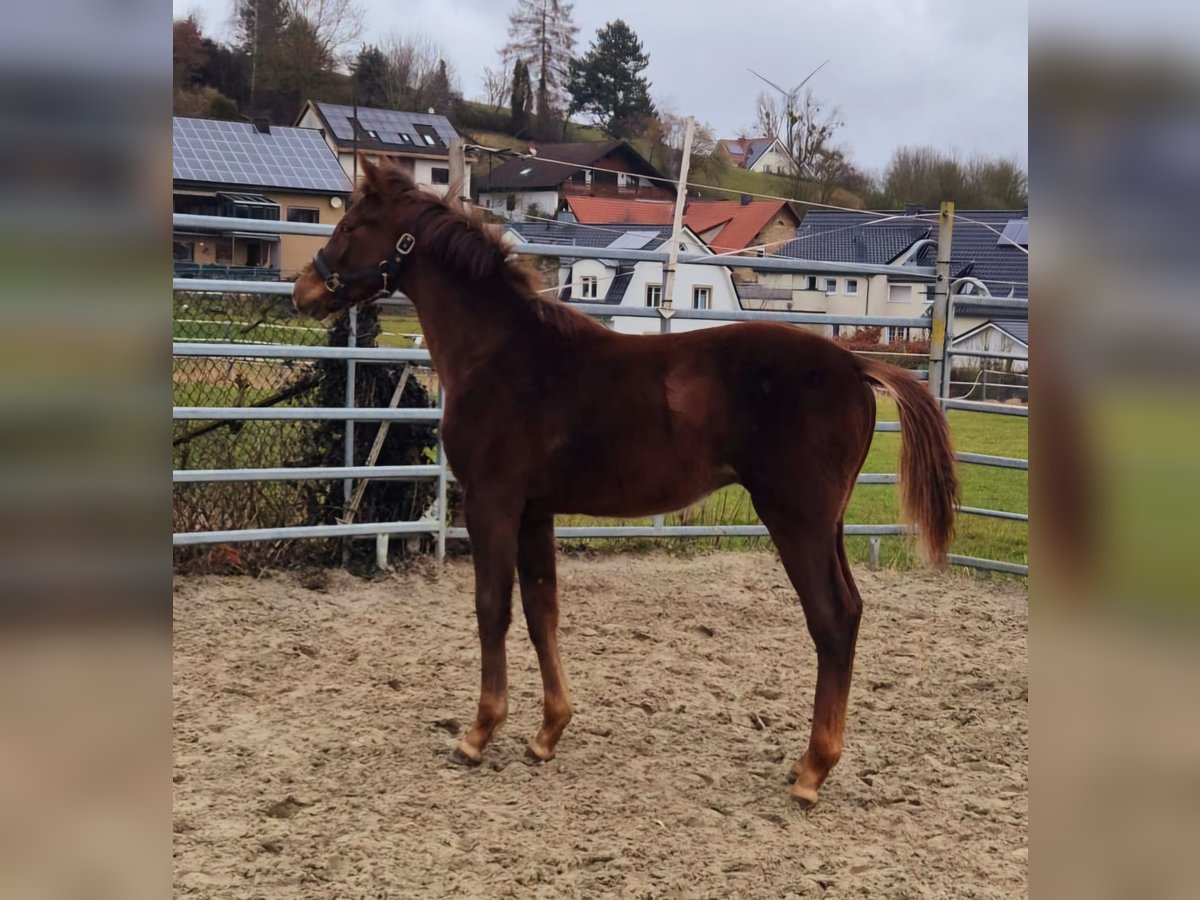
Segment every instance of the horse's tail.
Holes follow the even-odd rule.
[[[954,528],[954,518],[959,495],[959,489],[948,425],[940,407],[925,385],[906,370],[880,361],[857,357],[866,380],[880,387],[897,402],[901,431],[900,485],[902,505],[906,519],[918,526],[926,562],[943,566]]]

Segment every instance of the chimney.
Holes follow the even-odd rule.
[[[752,199],[750,195],[746,194],[740,194],[740,206],[747,206],[751,203]]]
[[[253,123],[257,131],[262,134],[270,134],[270,119],[265,116],[259,116],[254,118]]]

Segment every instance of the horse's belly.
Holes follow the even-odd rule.
[[[679,465],[676,460],[666,459],[636,465],[621,465],[588,469],[578,466],[572,474],[559,480],[547,493],[544,499],[553,512],[612,517],[636,517],[676,511],[695,503],[719,488],[737,480],[731,467],[719,465]]]

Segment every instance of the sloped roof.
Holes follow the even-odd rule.
[[[624,140],[546,144],[538,146],[536,156],[509,159],[490,172],[485,191],[520,190],[556,190],[562,183],[587,167],[593,166],[611,153],[619,151],[634,164],[634,175],[664,179],[658,185],[673,193],[675,188],[668,180]]]
[[[350,181],[319,132],[313,129],[273,126],[266,132],[261,132],[251,123],[173,117],[172,127],[172,174],[174,180],[223,186],[348,193],[352,190]]]
[[[673,223],[674,201],[659,201],[572,195],[566,198],[567,205],[572,213],[580,223],[591,224],[624,224],[665,225]]]
[[[772,219],[787,207],[786,201],[752,201],[745,205],[738,201],[712,201],[694,200],[688,202],[684,213],[684,225],[698,235],[717,229],[721,229],[705,243],[719,252],[745,249]],[[674,213],[674,202],[580,196],[568,196],[566,202],[579,223],[601,225],[630,224],[671,225]],[[795,221],[794,213],[789,210],[785,213]]]
[[[360,106],[356,107],[323,102],[310,101],[328,128],[328,132],[338,147],[348,149],[354,146],[357,131],[357,145],[360,150],[378,149],[394,152],[436,156],[448,156],[450,141],[458,135],[448,118],[441,115]]]
[[[744,249],[752,244],[755,238],[771,221],[778,214],[788,208],[785,201],[756,200],[744,205],[738,201],[694,201],[686,207],[684,220],[686,225],[697,234],[707,232],[716,227],[723,226],[707,243],[714,251],[721,252]],[[788,209],[787,214],[795,221],[794,215]]]
[[[509,224],[507,228],[528,242],[568,246],[595,247],[609,247],[629,234],[648,234],[652,239],[640,249],[655,250],[671,236],[671,226],[618,226],[610,228],[583,225],[575,223],[558,221],[548,222],[527,222]]]
[[[796,239],[780,247],[777,252],[781,256],[824,261],[888,264],[919,240],[937,237],[936,211],[918,210],[909,214],[923,216],[919,221],[912,218],[880,219],[878,213],[823,210],[808,211],[798,230]],[[1010,222],[1029,220],[1026,212],[1010,210],[959,210],[955,219],[951,256],[951,277],[973,276],[984,282],[995,297],[1028,297],[1028,254],[1009,241],[999,239],[996,231],[1002,232]],[[913,262],[920,265],[934,265],[936,249],[928,244],[916,254]],[[887,215],[906,216],[905,211],[885,211]]]
[[[771,137],[753,138],[724,139],[719,142],[736,166],[749,169],[759,160],[778,139]]]

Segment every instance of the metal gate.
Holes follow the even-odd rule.
[[[269,407],[235,406],[172,407],[174,420],[342,420],[347,430],[344,465],[309,468],[272,468],[174,469],[173,483],[257,481],[342,480],[347,501],[356,479],[435,479],[437,502],[433,516],[416,520],[173,533],[174,546],[313,538],[371,538],[384,545],[389,535],[433,535],[439,560],[445,556],[447,542],[467,538],[466,529],[450,527],[446,505],[447,486],[453,479],[439,445],[435,464],[396,466],[355,466],[352,435],[355,422],[437,423],[441,418],[441,406],[432,409],[366,408],[355,406],[355,376],[358,365],[401,364],[432,365],[428,351],[422,349],[355,347],[352,317],[350,347],[214,341],[173,342],[173,357],[298,360],[337,359],[347,363],[346,404],[338,407]],[[906,282],[927,284],[933,313],[925,317],[856,316],[816,313],[674,309],[671,319],[725,321],[765,320],[810,325],[890,326],[928,329],[932,336],[930,370],[916,375],[930,380],[945,409],[990,415],[1027,416],[1029,407],[948,399],[952,357],[1019,358],[1005,354],[953,350],[949,345],[955,310],[966,312],[1001,309],[1010,317],[1028,316],[1028,302],[949,295],[948,262],[934,267],[907,265],[859,265],[776,257],[678,255],[678,264],[724,266],[773,273],[903,276]],[[650,526],[618,525],[556,528],[561,539],[738,537],[767,536],[763,525],[668,526],[657,516]],[[173,218],[175,228],[328,236],[332,226],[177,214]],[[667,252],[570,246],[521,244],[515,252],[544,257],[601,258],[632,262],[668,262]],[[266,299],[291,294],[291,283],[174,278],[174,292],[252,295]],[[572,302],[573,307],[592,316],[658,318],[662,331],[671,327],[658,309]],[[1025,564],[951,554],[951,564],[1021,575],[1029,573]],[[1028,460],[961,451],[956,456],[961,464],[1028,470]],[[874,538],[912,533],[911,526],[894,523],[846,525],[844,533]],[[963,506],[960,514],[1028,522],[1027,513]],[[859,484],[896,483],[896,474],[860,474]],[[896,432],[900,424],[886,421],[876,423],[876,432]]]

